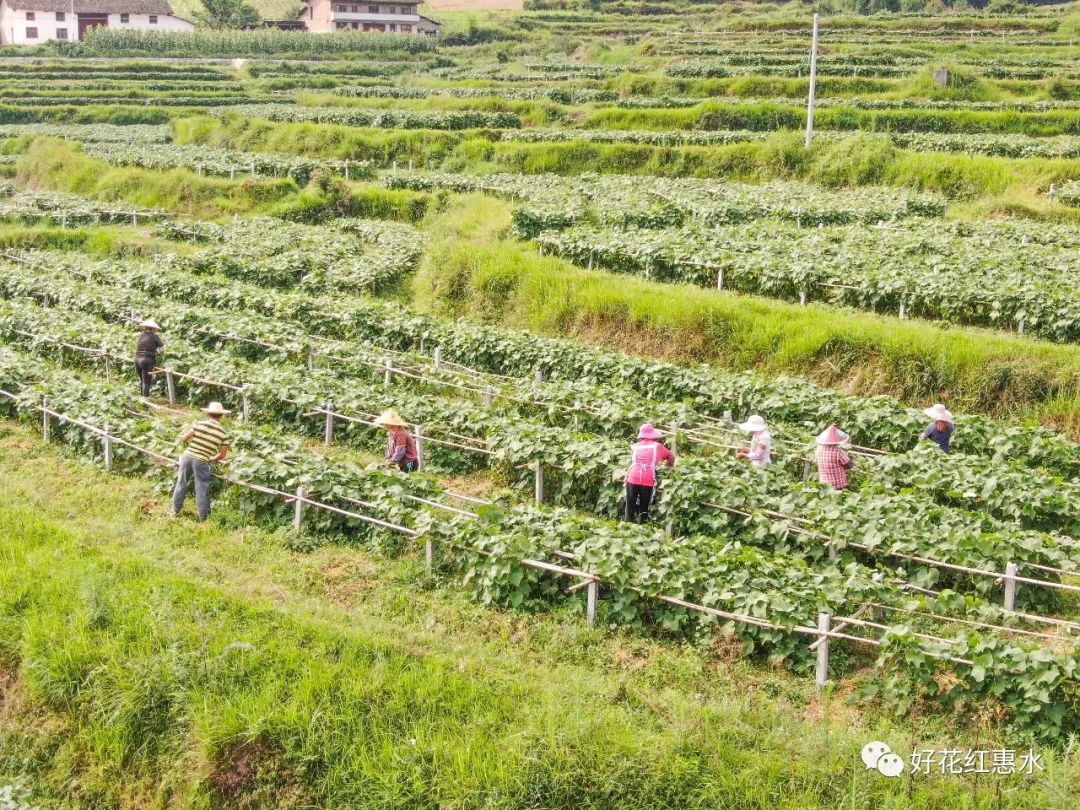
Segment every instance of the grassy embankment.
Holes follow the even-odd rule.
[[[1035,194],[1080,172],[1080,160],[1022,159],[902,150],[881,136],[853,134],[851,139],[817,143],[807,151],[799,134],[784,131],[764,141],[718,146],[666,147],[635,144],[497,142],[479,132],[389,131],[310,123],[274,123],[232,117],[224,121],[214,118],[178,119],[175,124],[177,142],[254,151],[277,151],[293,154],[367,160],[384,167],[413,159],[417,166],[431,169],[571,174],[588,172],[638,174],[679,177],[717,177],[754,182],[779,179],[807,180],[830,186],[889,185],[939,191],[955,199],[980,200],[1041,216],[1070,218],[1074,212],[1042,202]]]
[[[165,172],[113,165],[83,156],[73,144],[46,138],[26,139],[26,150],[17,163],[15,177],[19,187],[70,192],[97,199],[124,200],[135,205],[159,208],[195,217],[214,218],[236,214],[267,214],[298,221],[315,222],[338,216],[371,217],[416,222],[424,216],[432,199],[430,195],[405,191],[388,190],[371,183],[347,183],[337,176],[314,180],[303,189],[290,179],[257,179],[231,180],[200,175],[188,169],[177,169]]]
[[[816,305],[802,307],[761,298],[647,281],[640,278],[582,269],[557,258],[539,256],[534,246],[507,239],[509,205],[486,197],[474,196],[461,199],[429,222],[430,244],[439,247],[426,257],[414,282],[414,305],[453,317],[465,316],[549,335],[572,336],[622,350],[685,362],[702,361],[733,368],[754,368],[769,374],[793,373],[858,394],[892,394],[914,405],[945,398],[959,409],[1004,418],[1037,420],[1080,437],[1080,350],[977,328],[951,328]]]
[[[416,558],[385,559],[349,547],[329,546],[307,555],[288,551],[283,534],[264,532],[224,506],[206,526],[165,518],[164,498],[147,479],[120,479],[77,463],[40,443],[34,432],[0,423],[0,742],[0,784],[16,779],[30,786],[43,806],[140,808],[191,807],[535,807],[836,808],[1051,808],[1075,804],[1080,765],[1077,755],[1042,751],[1046,771],[1030,778],[923,777],[892,781],[865,770],[857,754],[868,739],[885,739],[895,747],[1014,746],[991,727],[960,732],[931,717],[906,718],[900,725],[814,693],[810,683],[740,661],[734,650],[661,644],[633,634],[587,629],[573,608],[544,615],[505,614],[472,604],[454,582],[431,582]]]

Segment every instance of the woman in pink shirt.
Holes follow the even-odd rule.
[[[662,463],[673,467],[675,455],[657,440],[664,435],[650,424],[646,423],[639,428],[638,441],[631,446],[631,463],[625,478],[625,519],[630,522],[644,523],[647,519],[656,484],[656,467]]]

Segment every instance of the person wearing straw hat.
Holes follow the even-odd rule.
[[[953,416],[940,402],[930,407],[925,409],[924,413],[933,420],[920,434],[920,440],[928,440],[937,444],[941,451],[947,454],[951,452],[951,438],[954,428]]]
[[[152,319],[146,319],[139,324],[141,332],[137,342],[135,357],[135,367],[140,380],[141,397],[149,397],[153,379],[151,374],[156,366],[157,357],[164,352],[164,345],[158,333],[162,328]]]
[[[675,455],[658,441],[664,435],[649,422],[641,426],[638,433],[638,441],[631,446],[631,463],[625,477],[625,520],[629,522],[643,523],[647,521],[657,482],[656,471],[658,465],[662,463],[670,467],[674,465]]]
[[[853,462],[840,446],[850,439],[847,434],[840,430],[835,425],[831,425],[816,438],[816,461],[818,468],[820,483],[830,486],[837,490],[845,490],[849,485],[848,470],[853,466]]]
[[[229,448],[229,437],[221,423],[222,418],[231,412],[223,407],[221,403],[213,401],[204,409],[207,419],[199,421],[179,438],[186,448],[179,461],[178,478],[174,489],[171,515],[175,517],[180,514],[186,499],[189,482],[194,482],[195,495],[199,522],[205,521],[209,516],[211,508],[210,492],[211,478],[211,464],[222,461],[226,458]]]
[[[750,433],[751,439],[749,448],[739,448],[736,452],[737,458],[748,458],[754,467],[767,467],[771,462],[771,451],[772,437],[762,416],[756,414],[749,417],[747,421],[738,425],[739,430]]]
[[[388,433],[388,443],[386,455],[386,463],[390,466],[396,466],[402,471],[408,473],[415,472],[419,466],[418,454],[415,440],[406,429],[406,424],[400,415],[395,411],[391,409],[382,414],[375,420],[375,424],[386,429]]]

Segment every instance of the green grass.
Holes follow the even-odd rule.
[[[801,133],[780,132],[766,140],[722,146],[667,147],[633,144],[495,142],[476,133],[447,133],[427,131],[384,131],[320,124],[275,123],[234,119],[223,121],[201,117],[174,121],[177,142],[256,151],[278,151],[301,155],[370,160],[383,167],[412,160],[420,167],[450,170],[572,174],[588,172],[638,174],[678,177],[721,177],[754,182],[777,179],[799,179],[835,186],[880,184],[939,191],[955,199],[1030,195],[1080,173],[1079,160],[1017,159],[896,149],[885,137],[857,133],[842,141],[819,142],[806,151]]]
[[[465,316],[549,335],[574,336],[622,350],[685,362],[707,362],[735,369],[754,368],[769,374],[796,374],[858,394],[889,393],[913,405],[945,397],[962,409],[1003,418],[1036,420],[1080,436],[1080,347],[1045,343],[978,328],[952,328],[818,305],[802,307],[764,298],[651,282],[640,278],[582,269],[555,257],[540,257],[533,246],[505,238],[509,205],[489,198],[474,196],[461,199],[429,223],[431,243],[440,246],[426,257],[414,282],[414,305],[451,317]]]
[[[503,613],[476,606],[451,582],[430,582],[415,558],[386,559],[338,545],[307,555],[287,551],[285,536],[254,528],[224,505],[207,525],[165,519],[164,498],[147,479],[121,479],[63,457],[25,429],[2,423],[0,435],[0,747],[0,781],[20,779],[44,806],[143,808],[208,807],[408,807],[837,808],[1051,808],[1075,800],[1080,758],[1043,751],[1044,774],[1010,783],[1002,801],[991,778],[939,777],[894,783],[864,769],[857,754],[867,739],[885,739],[895,747],[1013,746],[981,722],[966,732],[930,717],[892,721],[814,692],[810,683],[736,660],[724,646],[694,648],[587,628],[573,609],[545,615]]]
[[[429,194],[389,190],[371,183],[346,183],[338,177],[314,178],[307,187],[301,188],[291,179],[253,179],[233,180],[202,176],[185,168],[163,172],[131,167],[119,167],[85,156],[72,143],[46,138],[32,139],[17,164],[16,181],[20,187],[63,191],[101,200],[123,200],[139,206],[158,208],[195,217],[212,219],[237,214],[267,214],[302,222],[316,222],[340,216],[359,216],[416,222],[423,218],[433,198]]]

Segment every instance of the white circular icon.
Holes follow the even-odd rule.
[[[876,769],[883,775],[887,777],[896,777],[901,775],[905,768],[903,759],[892,752],[888,745],[879,741],[872,741],[863,746],[861,753],[861,758],[865,765],[867,770]]]
[[[904,772],[905,766],[904,761],[896,754],[890,752],[883,755],[877,760],[877,770],[883,775],[887,777],[898,777]]]

